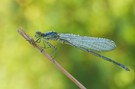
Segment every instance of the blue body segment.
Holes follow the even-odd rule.
[[[48,33],[43,33],[43,37],[53,36],[52,37],[52,38],[56,38],[54,37],[58,34],[55,32],[46,32]]]
[[[57,33],[55,32],[48,32],[46,33],[42,33],[42,37],[43,37],[48,40],[57,40],[59,37]]]
[[[47,33],[36,32],[35,37],[37,38],[36,42],[40,42],[42,38],[43,42],[44,43],[45,43],[49,45],[49,46],[54,48],[55,50],[55,46],[54,46],[47,41],[52,40],[56,40],[62,43],[63,43],[76,47],[80,49],[88,52],[94,54],[94,55],[106,60],[113,63],[118,66],[128,71],[130,70],[126,67],[126,66],[115,61],[100,54],[96,53],[96,51],[101,51],[99,52],[105,51],[109,51],[114,49],[115,48],[116,48],[115,42],[111,40],[105,38],[91,37],[86,36],[82,36],[71,34],[65,34],[61,33],[59,34],[56,32],[45,32]]]

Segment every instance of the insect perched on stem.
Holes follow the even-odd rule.
[[[114,42],[114,41],[104,38],[90,37],[86,36],[82,36],[71,34],[65,34],[61,33],[59,34],[56,32],[50,32],[42,33],[38,31],[37,33],[36,31],[35,37],[37,38],[36,42],[40,43],[41,41],[42,40],[43,40],[44,48],[46,48],[46,44],[50,47],[54,48],[55,51],[56,47],[52,45],[52,44],[47,41],[52,40],[56,40],[62,43],[64,43],[78,48],[82,50],[86,51],[95,55],[96,56],[101,57],[101,58],[113,63],[118,66],[128,71],[130,70],[126,67],[126,66],[115,61],[102,55],[97,53],[97,51],[108,51],[113,50],[116,46]]]

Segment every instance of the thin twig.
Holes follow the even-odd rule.
[[[46,57],[60,70],[62,72],[71,80],[81,89],[86,89],[86,87],[85,87],[76,79],[68,72],[55,60],[47,53],[42,49],[43,48],[36,44],[36,43],[29,35],[24,32],[23,28],[19,28],[18,31],[18,33],[22,36],[32,45],[36,48]]]

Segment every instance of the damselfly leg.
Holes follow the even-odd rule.
[[[56,50],[57,48],[53,45],[44,39],[43,40],[43,46],[44,44],[43,48],[45,49],[49,48],[53,48],[53,51],[52,56],[54,56],[56,52]]]

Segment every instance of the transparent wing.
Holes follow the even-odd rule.
[[[88,51],[92,51],[90,50],[97,51],[108,51],[114,49],[116,47],[115,43],[111,40],[103,38],[99,38],[93,37],[82,36],[71,34],[59,34],[60,38],[60,41],[64,42],[68,44],[72,45],[85,50]]]
[[[128,67],[126,67],[126,66],[115,61],[102,55],[95,52],[96,51],[108,51],[114,49],[116,47],[115,43],[111,40],[103,38],[99,38],[93,37],[82,36],[71,34],[59,34],[59,39],[61,42],[66,43],[70,45],[72,45],[81,49],[89,52],[95,55],[96,56],[100,57],[108,61],[113,63],[118,66],[128,71],[129,71]]]

